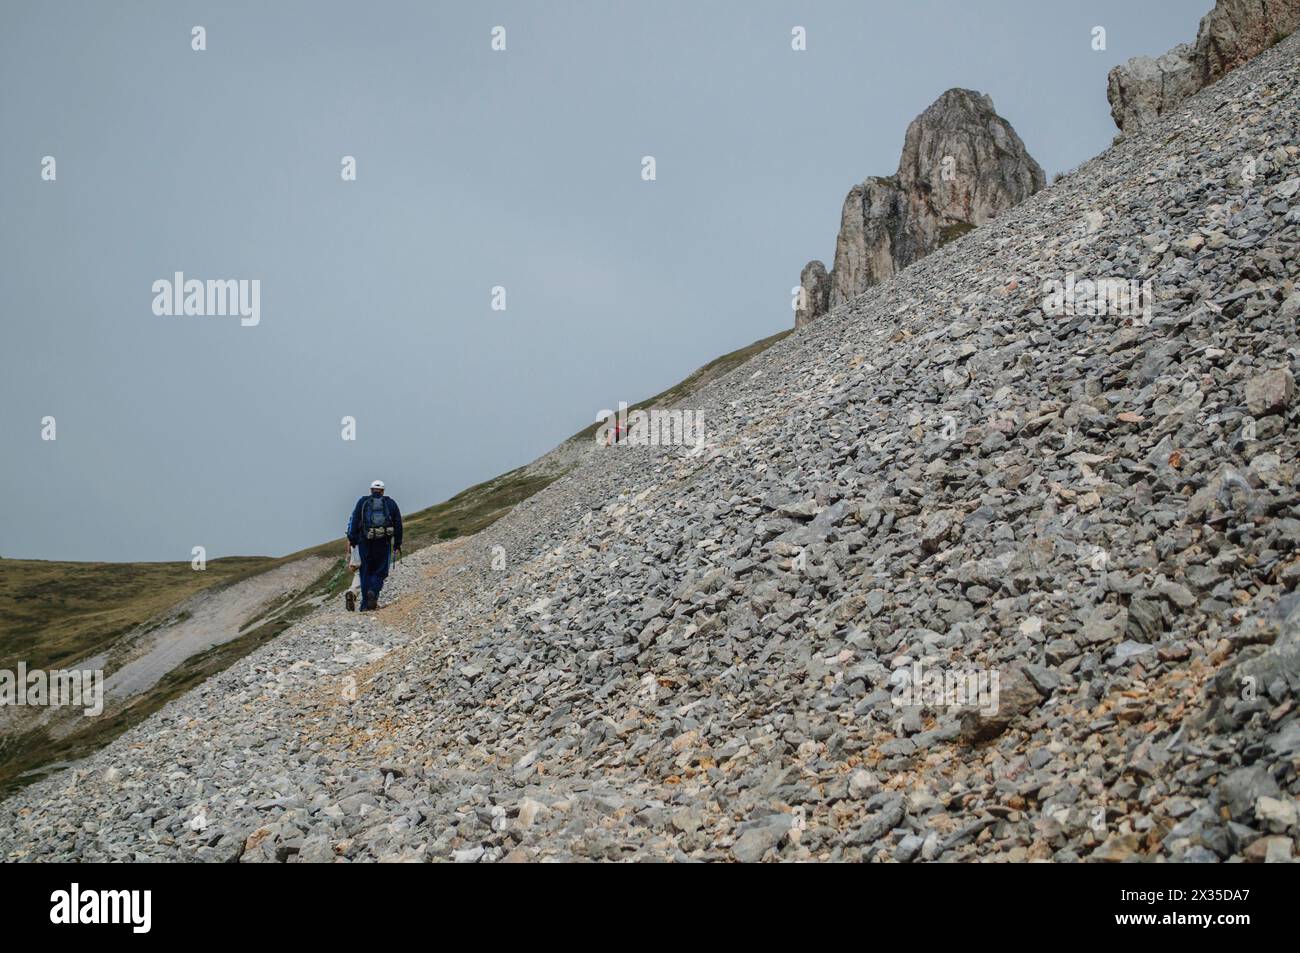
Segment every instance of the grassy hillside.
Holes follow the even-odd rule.
[[[51,668],[69,664],[109,649],[120,636],[203,589],[225,585],[275,566],[281,561],[263,557],[235,557],[210,561],[203,572],[195,571],[188,562],[150,563],[85,563],[0,559],[0,669],[13,669],[20,660],[32,668]]]
[[[0,669],[13,669],[22,660],[31,668],[63,667],[111,649],[118,639],[137,627],[161,624],[175,613],[177,604],[207,588],[220,588],[307,556],[326,556],[334,561],[330,569],[231,641],[190,658],[122,711],[86,722],[86,728],[58,741],[39,730],[16,737],[0,738],[0,794],[38,777],[41,769],[87,755],[205,679],[225,669],[309,613],[320,598],[339,594],[350,581],[342,556],[341,538],[283,557],[230,557],[208,561],[206,571],[194,571],[189,563],[82,563],[0,559]],[[477,533],[567,472],[564,467],[529,464],[467,489],[444,502],[404,516],[405,548],[409,551],[437,542]],[[676,404],[790,334],[786,330],[713,360],[673,387],[638,404],[632,409]],[[593,439],[595,424],[576,433],[566,443]]]

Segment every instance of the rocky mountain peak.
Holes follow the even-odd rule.
[[[909,207],[901,242],[895,252],[896,267],[902,268],[972,227],[980,225],[1045,186],[1044,172],[1029,154],[1013,127],[997,113],[989,95],[956,87],[945,92],[908,126],[896,179]]]
[[[987,221],[1042,188],[1046,178],[1010,124],[996,112],[991,97],[977,91],[954,88],[945,92],[909,125],[897,171],[888,177],[870,177],[850,190],[844,202],[829,291],[823,308],[814,292],[817,273],[810,262],[801,279],[806,310],[796,316],[796,327],[847,301],[954,238]]]

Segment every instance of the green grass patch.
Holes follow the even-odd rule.
[[[208,561],[205,571],[195,571],[188,562],[164,563],[79,563],[0,559],[0,668],[14,669],[18,661],[25,661],[29,668],[52,668],[109,650],[122,635],[160,615],[201,590],[233,583],[278,565],[281,561],[263,557],[233,557]]]

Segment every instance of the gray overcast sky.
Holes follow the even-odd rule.
[[[1102,151],[1115,135],[1105,96],[1106,72],[1122,60],[1191,39],[1211,0],[804,2],[128,2],[4,2],[0,16],[0,282],[4,351],[0,414],[0,494],[6,501],[0,556],[58,559],[187,560],[195,544],[217,555],[282,554],[340,535],[351,503],[379,475],[409,512],[538,456],[607,407],[652,395],[715,356],[791,325],[790,290],[809,257],[830,261],[844,193],[867,175],[893,173],[907,123],[951,85],[987,91],[1050,176]],[[261,279],[261,324],[242,328],[237,317],[155,317],[151,285],[178,270],[188,277]],[[357,182],[340,181],[341,156],[357,157]],[[656,156],[658,181],[641,181],[641,156]],[[793,25],[807,27],[808,51],[790,50]],[[489,50],[495,24],[507,27],[507,52]],[[490,310],[492,286],[507,288],[507,311]],[[191,51],[191,27],[206,27],[207,51]],[[342,416],[357,418],[357,441],[340,439]],[[41,181],[42,156],[56,157],[57,181]],[[1108,50],[1091,50],[1092,26],[1106,27]],[[41,440],[43,416],[57,418],[57,441]]]

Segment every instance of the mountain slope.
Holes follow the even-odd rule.
[[[415,553],[394,581],[394,604],[359,619],[327,607],[63,775],[32,785],[0,805],[0,855],[13,859],[394,860],[602,859],[1055,860],[1283,860],[1293,856],[1300,756],[1300,615],[1294,383],[1300,259],[1300,37],[1291,37],[1064,179],[775,345],[691,398],[710,428],[703,450],[619,446],[597,453],[477,535]],[[903,681],[918,669],[998,685],[996,704],[954,708],[924,680]],[[1117,295],[1093,315],[1086,283],[1109,277],[1150,283],[1150,315]],[[1070,287],[1074,306],[1057,313],[1051,281]]]
[[[340,595],[349,582],[339,540],[281,557],[233,557],[209,560],[201,573],[187,563],[82,563],[0,558],[0,670],[71,668],[105,669],[109,702],[105,718],[63,720],[53,732],[46,712],[9,709],[0,713],[0,792],[41,776],[47,770],[93,752],[171,700],[265,644],[326,599]],[[407,550],[478,532],[582,461],[594,448],[594,426],[585,428],[538,460],[465,490],[445,502],[406,515]],[[684,399],[786,336],[786,330],[715,359],[662,393],[634,406],[645,408]],[[171,656],[196,635],[211,646],[201,651],[180,651],[180,662],[168,666],[160,681],[128,694],[118,675],[124,667],[144,661],[141,647],[166,647]],[[310,581],[284,591],[271,575],[303,572],[324,557],[332,562],[323,572],[310,571]],[[229,590],[240,585],[264,588],[268,602],[240,606]],[[195,601],[214,610],[194,619]]]

